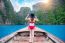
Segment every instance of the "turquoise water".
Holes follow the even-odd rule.
[[[37,27],[38,27],[45,30],[59,38],[64,41],[65,41],[65,25],[37,25]],[[16,31],[20,29],[25,27],[25,25],[8,25],[10,26],[6,25],[6,26],[1,25],[0,28],[0,39]]]
[[[26,27],[23,25],[8,25],[10,26],[7,25],[5,26],[0,26],[0,39],[16,31],[20,29]]]
[[[57,37],[65,42],[65,25],[39,25],[38,27],[47,31]]]

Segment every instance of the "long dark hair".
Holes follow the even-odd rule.
[[[32,12],[30,15],[31,21],[33,21],[35,17],[35,16]]]

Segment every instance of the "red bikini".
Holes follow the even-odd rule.
[[[29,29],[32,30],[36,27],[35,26],[34,22],[30,22],[29,25]]]

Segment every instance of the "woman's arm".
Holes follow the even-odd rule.
[[[28,14],[25,19],[26,20],[28,20],[29,14]]]
[[[38,21],[39,21],[37,17],[38,16],[35,16],[35,20]]]

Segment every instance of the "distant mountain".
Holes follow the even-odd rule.
[[[34,11],[39,10],[52,10],[59,4],[58,0],[51,0],[53,1],[50,0],[50,2],[46,4],[42,2],[36,3],[37,4],[33,5],[33,9]]]
[[[60,1],[58,0],[51,0],[53,1],[47,4],[42,3],[44,2],[35,3],[37,4],[33,5],[33,10],[37,17],[38,17],[39,21],[39,22],[36,23],[39,24],[65,24],[65,22],[63,21],[65,21],[64,17],[65,19],[65,11],[64,13],[65,9],[64,11],[65,7],[64,5],[65,5],[64,3],[63,5],[64,1],[62,4],[61,0]],[[64,16],[63,17],[63,15],[64,15]]]
[[[13,24],[14,23],[13,19],[15,18],[12,18],[16,16],[15,15],[13,7],[10,1],[11,0],[0,0],[0,20],[1,18],[0,22],[1,20],[0,24]]]
[[[30,8],[28,7],[21,7],[19,13],[18,11],[18,15],[22,16],[26,15],[30,13]]]
[[[28,13],[29,15],[30,11],[30,8],[28,7],[21,7],[19,12],[17,13],[18,15],[16,16],[20,19],[18,19],[19,23],[17,24],[25,24],[25,22],[26,24],[25,19]]]
[[[39,2],[41,3],[38,3],[34,5],[33,6],[33,10],[45,10],[46,8],[44,4],[45,3]]]
[[[3,0],[0,0],[0,24],[4,24],[5,22],[5,21],[4,18],[5,20],[4,16],[6,16],[6,12],[5,7]]]

